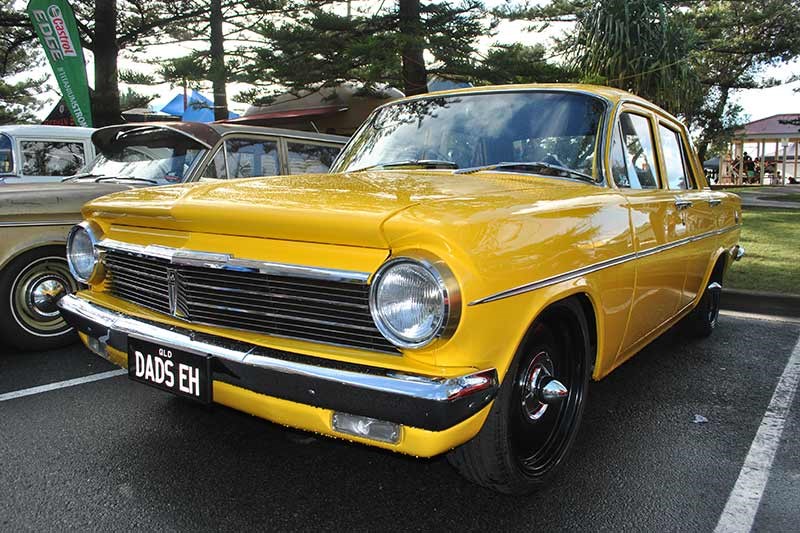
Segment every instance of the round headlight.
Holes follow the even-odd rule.
[[[95,275],[99,268],[99,259],[97,250],[95,247],[97,240],[97,233],[91,224],[84,222],[73,227],[70,232],[67,241],[67,258],[70,270],[73,275],[79,282],[88,283]]]
[[[370,295],[370,310],[377,328],[388,340],[399,347],[416,348],[424,346],[439,336],[448,324],[452,305],[453,287],[449,287],[441,272],[434,266],[428,263],[409,258],[398,258],[385,263],[376,274],[372,284]]]

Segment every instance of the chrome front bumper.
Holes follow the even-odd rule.
[[[77,330],[119,351],[128,352],[128,336],[179,349],[212,356],[213,379],[267,395],[309,405],[388,421],[434,431],[447,429],[477,413],[493,399],[499,386],[496,369],[489,369],[457,377],[445,378],[404,373],[384,368],[345,363],[272,349],[138,318],[106,308],[73,295],[66,295],[58,303],[63,318]]]

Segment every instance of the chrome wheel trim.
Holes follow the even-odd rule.
[[[537,355],[532,358],[528,366],[521,376],[519,385],[522,391],[521,399],[522,407],[522,412],[526,417],[532,421],[536,421],[542,418],[550,405],[542,401],[541,389],[544,381],[548,378],[552,377],[554,371],[553,367],[553,363],[546,351],[540,351]]]
[[[24,267],[12,282],[9,298],[11,314],[14,320],[24,331],[39,337],[52,337],[61,335],[73,329],[61,318],[55,305],[55,301],[60,295],[77,289],[77,284],[71,276],[65,257],[46,256],[37,259]]]

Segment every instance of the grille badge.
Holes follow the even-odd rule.
[[[177,307],[179,285],[179,281],[177,271],[172,268],[168,268],[167,271],[168,299],[170,314],[176,317],[182,318],[185,317],[184,313]]]

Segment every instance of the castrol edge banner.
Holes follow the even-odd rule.
[[[65,102],[77,126],[92,127],[92,121],[89,91],[83,53],[73,11],[66,0],[30,0],[27,11],[39,39],[43,46],[60,88]]]

